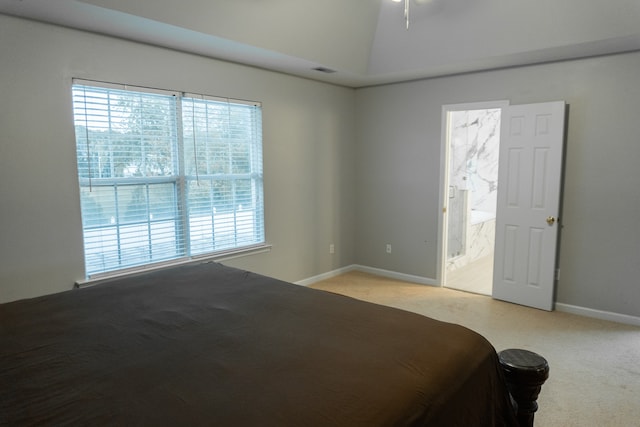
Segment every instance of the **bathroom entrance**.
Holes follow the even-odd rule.
[[[501,117],[502,108],[509,104],[506,102],[495,102],[454,105],[444,106],[443,116],[445,121],[443,139],[445,173],[444,202],[445,215],[442,244],[443,263],[441,276],[443,286],[455,289],[486,295],[492,294],[498,175]]]

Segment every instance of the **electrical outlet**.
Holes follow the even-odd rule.
[[[392,251],[392,249],[391,244],[386,244],[386,253],[391,253]]]
[[[335,247],[333,243],[329,245],[329,252],[330,254],[334,254],[335,252]]]

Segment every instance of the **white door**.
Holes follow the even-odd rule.
[[[560,200],[565,118],[565,102],[551,102],[547,103],[510,106],[502,111],[502,120],[498,183],[493,294],[494,298],[549,311],[553,309],[558,228],[558,219]]]

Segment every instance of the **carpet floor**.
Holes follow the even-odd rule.
[[[535,427],[640,427],[640,328],[556,311],[548,312],[494,300],[490,297],[448,289],[410,283],[355,271],[315,283],[310,287],[339,293],[363,300],[415,312],[432,318],[465,326],[485,336],[498,351],[509,348],[522,348],[538,353],[549,362],[551,376],[543,386],[538,400],[539,409],[535,416]]]

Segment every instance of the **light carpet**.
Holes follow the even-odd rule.
[[[359,272],[351,272],[316,283],[310,287],[331,291],[367,301],[415,312],[432,318],[465,326],[485,336],[498,351],[509,348],[522,348],[538,353],[549,362],[551,376],[543,386],[538,402],[539,409],[535,416],[535,427],[640,427],[640,328],[556,311],[548,312],[494,300],[490,297],[442,288],[410,283]]]

